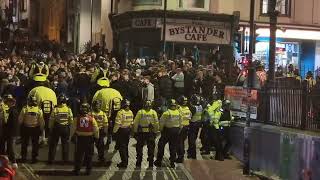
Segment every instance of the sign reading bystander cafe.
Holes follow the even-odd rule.
[[[181,42],[203,43],[218,44],[230,44],[230,37],[231,29],[226,26],[221,25],[217,26],[208,24],[167,24],[166,27],[166,41]]]

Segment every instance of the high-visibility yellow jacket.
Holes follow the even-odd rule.
[[[170,109],[163,113],[160,119],[160,131],[162,131],[164,127],[169,128],[182,128],[182,122],[183,118],[179,110],[172,110]]]
[[[190,119],[191,121],[192,114],[188,106],[181,106],[180,105],[179,110],[182,116],[183,121],[182,119],[182,126],[188,126],[190,123]]]
[[[106,128],[108,127],[108,119],[105,112],[101,111],[97,112],[94,111],[90,114],[94,117],[98,124],[99,129]]]
[[[73,114],[70,108],[65,104],[58,105],[60,106],[55,107],[50,116],[49,127],[51,129],[57,124],[64,126],[71,126],[73,123]]]
[[[134,120],[133,129],[135,133],[140,132],[151,132],[155,133],[159,132],[159,125],[158,116],[156,111],[152,109],[147,111],[143,109],[141,110],[139,110]]]
[[[113,132],[116,133],[118,132],[119,128],[132,128],[133,123],[134,119],[133,119],[134,117],[133,112],[131,110],[127,110],[121,109],[117,114],[115,121],[115,125],[114,126]]]
[[[1,103],[0,104],[0,117],[3,121],[2,120],[3,124],[7,124],[9,115],[9,106],[3,102]]]
[[[100,100],[102,104],[101,105],[101,110],[105,112],[106,113],[108,118],[112,115],[111,114],[113,107],[110,107],[114,104],[112,103],[113,99],[120,99],[120,102],[123,99],[119,91],[116,90],[112,88],[104,88],[96,92],[93,98],[92,102],[99,100]]]
[[[37,103],[39,107],[44,106],[43,112],[47,114],[48,113],[57,105],[57,98],[55,92],[51,89],[47,87],[42,86],[38,86],[38,87],[33,88],[29,93],[28,97],[33,96],[35,96],[37,100]],[[47,106],[46,103],[49,103]],[[49,106],[51,107],[48,107]]]
[[[208,107],[208,110],[207,110],[209,118],[210,123],[210,127],[211,126],[215,127],[215,129],[219,129],[220,125],[219,127],[220,118],[222,114],[221,109],[222,105],[222,101],[220,100],[216,100],[218,101],[214,101],[210,107]]]
[[[27,127],[40,127],[40,129],[43,129],[45,125],[45,123],[43,117],[42,109],[37,106],[30,106],[26,105],[28,106],[23,107],[19,115],[19,123],[22,124]]]

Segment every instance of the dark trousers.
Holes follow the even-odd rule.
[[[22,126],[21,131],[21,136],[22,140],[21,147],[21,156],[23,160],[26,159],[27,155],[27,149],[29,142],[30,138],[32,142],[32,157],[33,159],[37,158],[39,149],[39,137],[41,133],[40,127],[28,127]]]
[[[50,132],[49,125],[50,115],[52,114],[48,113],[50,114],[43,114],[43,116],[45,123],[45,138],[49,138]]]
[[[179,137],[179,133],[180,129],[178,128],[164,128],[161,134],[161,138],[159,140],[158,144],[158,148],[157,161],[162,162],[164,154],[164,149],[166,144],[169,143],[170,158],[170,162],[173,163],[176,161],[176,153]]]
[[[94,140],[93,136],[77,136],[77,139],[75,153],[75,158],[74,165],[75,171],[80,171],[81,167],[83,163],[84,162],[86,166],[86,170],[89,171],[92,169],[92,161],[94,150]]]
[[[222,160],[224,159],[222,149],[222,145],[220,135],[219,129],[215,129],[215,127],[211,126],[209,128],[208,134],[209,132],[208,136],[212,143],[215,147],[216,154],[215,157],[216,160]]]
[[[141,165],[143,154],[143,148],[145,144],[147,144],[148,152],[148,160],[149,164],[152,163],[153,163],[154,158],[155,140],[155,135],[154,133],[142,132],[140,133],[138,133],[136,137],[137,142],[136,146],[137,160],[137,164],[139,164]]]
[[[110,118],[109,119],[108,129],[107,136],[107,140],[106,145],[108,149],[109,145],[112,143],[112,139],[113,141],[114,139],[117,144],[117,140],[115,139],[115,135],[113,133],[114,124],[116,116],[118,111],[113,111],[111,114]]]
[[[199,130],[201,126],[201,122],[190,122],[189,128],[188,141],[189,146],[188,153],[188,157],[195,159],[196,159],[196,141],[198,136]]]
[[[223,132],[223,138],[225,142],[224,146],[223,147],[223,155],[226,156],[227,156],[230,150],[232,144],[231,142],[230,131],[230,127],[224,127]]]
[[[14,163],[16,162],[15,153],[13,145],[15,144],[15,137],[11,136],[8,132],[4,132],[3,136],[0,136],[0,154],[3,155],[7,154],[9,158],[10,161]]]
[[[188,136],[189,126],[184,126],[180,132],[179,137],[177,149],[178,160],[179,159],[183,160],[184,159],[185,149],[185,140],[186,140]]]
[[[50,133],[49,150],[48,159],[49,161],[53,161],[55,158],[56,150],[57,144],[58,146],[59,139],[61,139],[62,153],[62,157],[63,161],[68,161],[69,146],[69,142],[70,130],[69,126],[58,125],[58,123],[52,130],[51,135]]]
[[[95,145],[97,149],[98,153],[98,158],[101,162],[102,161],[106,158],[104,158],[104,154],[105,148],[104,139],[106,135],[104,131],[104,129],[100,129],[99,132],[99,138],[97,139],[95,139]]]
[[[117,143],[119,147],[119,152],[122,164],[127,165],[128,163],[128,148],[131,130],[130,128],[119,128],[118,132],[117,133]]]
[[[201,150],[207,152],[209,152],[211,147],[211,143],[208,137],[209,126],[207,125],[203,125],[203,126],[200,133],[200,138],[202,146]]]

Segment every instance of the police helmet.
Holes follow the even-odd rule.
[[[15,98],[11,95],[13,94],[5,94],[4,97],[5,100],[13,100]]]
[[[101,100],[97,100],[93,101],[92,105],[95,110],[97,110],[101,109],[102,104]]]
[[[58,101],[61,105],[62,104],[67,103],[67,99],[66,95],[62,94],[60,96],[59,94]]]
[[[152,102],[150,100],[146,100],[144,103],[144,108],[147,109],[151,109],[152,107]]]
[[[83,114],[88,114],[90,111],[90,105],[87,103],[82,103],[80,107],[80,113]]]
[[[176,108],[177,105],[176,100],[172,99],[171,98],[168,102],[169,109],[170,108]]]
[[[128,99],[124,99],[121,103],[121,107],[124,108],[125,108],[129,107],[131,103],[130,102]]]
[[[223,107],[230,107],[231,105],[231,101],[229,100],[224,100],[222,104]]]
[[[196,95],[192,95],[190,101],[191,99],[191,103],[194,105],[200,105],[201,101],[201,99],[199,95],[195,94]]]
[[[185,96],[181,96],[178,100],[179,105],[181,105],[186,106],[188,103],[188,98]]]

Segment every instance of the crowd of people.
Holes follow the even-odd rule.
[[[1,50],[0,73],[1,84],[0,89],[1,98],[0,137],[0,154],[8,154],[15,167],[17,167],[13,146],[17,137],[21,136],[21,154],[22,162],[26,162],[28,144],[31,138],[32,144],[32,163],[37,163],[40,136],[49,138],[48,164],[54,163],[55,149],[60,137],[62,142],[63,160],[68,161],[68,148],[69,138],[74,137],[76,145],[75,160],[75,173],[79,174],[81,163],[84,155],[87,168],[87,173],[90,174],[92,166],[93,145],[97,145],[99,162],[104,163],[104,151],[112,141],[116,141],[116,147],[119,151],[122,162],[117,166],[121,169],[128,166],[128,145],[131,133],[137,141],[137,156],[136,167],[141,166],[143,145],[148,144],[148,159],[150,167],[162,165],[165,144],[170,143],[170,164],[172,168],[177,163],[183,162],[185,153],[184,142],[188,138],[188,158],[196,159],[196,141],[201,128],[202,152],[207,155],[215,146],[217,160],[227,159],[230,146],[228,131],[232,117],[230,113],[230,102],[222,100],[225,83],[234,83],[237,75],[227,78],[224,67],[213,64],[204,66],[192,63],[192,60],[185,59],[160,61],[154,60],[133,59],[123,66],[111,54],[104,51],[97,45],[93,47],[91,51],[78,55],[73,55],[63,50],[56,44],[48,42],[39,42],[29,44],[17,44],[8,49]],[[156,135],[161,132],[158,147],[157,161],[153,161]],[[46,107],[45,100],[50,100],[50,105]],[[220,139],[222,128],[225,139]],[[234,72],[241,72],[235,67]],[[105,136],[109,140],[104,143]]]

